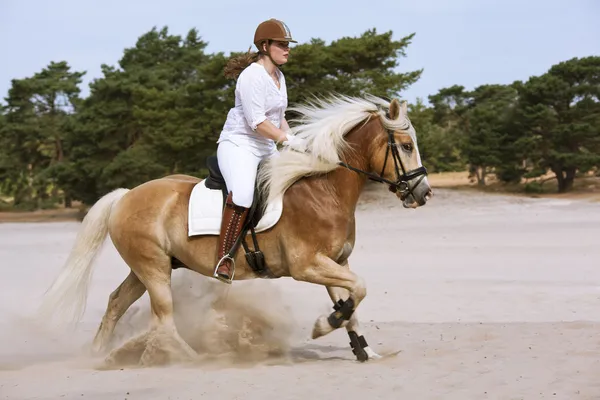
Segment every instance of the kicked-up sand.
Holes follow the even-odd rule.
[[[554,199],[534,199],[438,189],[428,206],[415,210],[405,210],[394,196],[378,185],[364,194],[357,210],[357,245],[350,259],[352,269],[366,280],[368,293],[357,312],[367,341],[384,358],[362,364],[355,361],[343,328],[316,340],[309,339],[315,318],[333,309],[325,288],[290,280],[236,282],[227,290],[221,283],[181,269],[173,273],[176,321],[183,337],[200,353],[198,362],[145,368],[125,364],[107,369],[102,357],[93,357],[87,352],[111,294],[129,270],[108,241],[96,264],[84,318],[74,330],[51,330],[31,319],[41,297],[67,257],[78,228],[78,222],[26,223],[0,223],[0,399],[348,399],[600,399],[600,203]],[[150,315],[147,293],[132,306],[117,326],[113,347],[118,347],[146,329]]]

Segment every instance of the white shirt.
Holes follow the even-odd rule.
[[[251,64],[241,72],[238,78],[235,91],[235,105],[228,113],[227,118],[217,143],[227,140],[246,148],[259,157],[267,156],[276,151],[276,145],[274,141],[261,135],[256,130],[257,125],[267,119],[280,129],[288,103],[285,79],[282,72],[278,70],[280,86],[279,89],[263,65],[256,63]]]

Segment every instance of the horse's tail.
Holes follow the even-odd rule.
[[[61,271],[45,294],[43,301],[38,311],[38,317],[42,322],[49,321],[54,316],[67,317],[61,320],[70,324],[79,322],[85,311],[89,284],[92,274],[93,263],[108,233],[108,222],[113,205],[130,189],[116,189],[99,199],[90,209],[82,222],[80,230],[68,258]]]

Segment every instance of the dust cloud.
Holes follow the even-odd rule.
[[[236,282],[232,285],[227,285],[187,270],[178,270],[173,273],[172,286],[174,305],[174,318],[179,333],[185,342],[199,354],[192,362],[227,364],[254,363],[272,359],[283,360],[289,354],[292,344],[298,337],[294,334],[296,325],[292,309],[285,303],[281,290],[274,282],[261,280]],[[138,305],[135,304],[121,319],[115,330],[112,343],[114,348],[119,348],[119,356],[110,360],[116,366],[124,364],[135,362],[140,351],[140,344],[136,342],[135,338],[147,332],[151,315],[151,310],[148,300]],[[157,359],[150,362],[160,364],[183,361],[176,356],[178,344],[174,343],[169,332],[153,332],[142,340],[146,342],[145,348],[150,352],[154,348],[162,347],[157,353]]]

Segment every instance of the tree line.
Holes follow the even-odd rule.
[[[235,81],[225,78],[222,72],[229,57],[240,54],[208,53],[206,43],[193,28],[184,36],[171,34],[166,28],[154,28],[140,36],[133,47],[125,48],[117,66],[101,65],[102,76],[89,83],[89,96],[82,98],[80,86],[85,72],[73,70],[67,61],[54,61],[29,78],[14,79],[0,109],[0,196],[6,206],[26,210],[64,205],[70,207],[73,201],[91,204],[108,191],[118,187],[132,187],[148,180],[175,173],[205,175],[205,159],[216,151],[216,141],[234,99]],[[425,164],[431,171],[471,171],[483,185],[487,175],[493,174],[503,181],[512,182],[551,170],[556,173],[559,191],[571,190],[576,175],[600,166],[600,57],[568,60],[552,67],[543,75],[509,85],[483,85],[469,92],[459,85],[443,89],[429,97],[429,106],[420,101],[410,105],[410,117],[418,133],[420,150]],[[373,28],[356,37],[343,37],[329,44],[319,38],[294,46],[290,61],[284,67],[290,104],[335,92],[352,96],[369,93],[390,98],[399,95],[420,78],[423,70],[397,72],[414,34],[394,40],[391,32],[379,33]]]
[[[493,174],[499,180],[506,183],[518,183],[524,178],[537,178],[551,171],[556,177],[557,191],[562,193],[572,190],[575,177],[594,171],[597,176],[600,165],[600,56],[569,59],[552,66],[543,75],[530,77],[527,81],[516,81],[509,85],[491,84],[481,85],[470,91],[459,85],[443,88],[437,93],[428,97],[432,107],[425,107],[419,102],[413,109],[421,135],[423,159],[437,171],[447,171],[468,169],[480,185],[486,185],[486,176]]]

